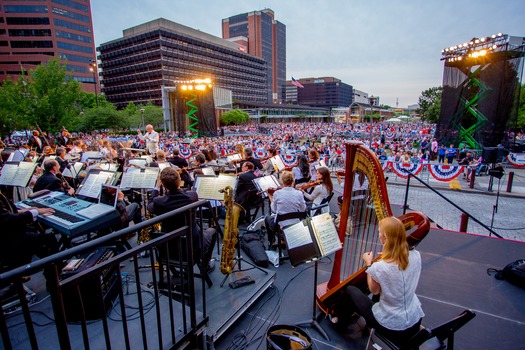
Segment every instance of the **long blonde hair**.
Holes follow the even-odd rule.
[[[381,259],[384,260],[397,263],[400,270],[405,270],[408,265],[409,247],[406,238],[406,233],[404,225],[400,220],[394,217],[386,217],[379,221],[379,231],[384,234],[386,240],[384,244]]]

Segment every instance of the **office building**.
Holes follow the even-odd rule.
[[[265,59],[267,63],[268,89],[268,101],[275,103],[283,102],[284,98],[283,91],[286,85],[286,26],[274,19],[274,12],[268,8],[260,11],[255,11],[237,15],[222,20],[222,32],[223,38],[247,46],[247,52],[251,55]]]
[[[85,91],[96,92],[97,72],[95,61],[96,56],[92,22],[90,0],[76,1],[62,0],[18,1],[3,0],[0,9],[0,81],[4,81],[9,76],[14,80],[24,71],[28,71],[54,57],[59,58],[66,66],[67,71],[71,72],[73,78],[82,83],[82,87]]]
[[[145,104],[150,101],[157,105],[162,106],[162,87],[173,87],[180,81],[211,77],[214,86],[232,91],[232,98],[239,101],[249,101],[267,103],[266,84],[266,64],[264,60],[246,53],[246,47],[185,26],[165,19],[161,18],[122,31],[124,37],[102,44],[98,47],[101,72],[101,84],[107,100],[120,107],[124,107],[130,102],[137,104]]]
[[[331,77],[323,77],[321,78],[311,78],[297,79],[296,81],[303,86],[302,88],[293,85],[291,81],[287,81],[286,93],[288,102],[315,107],[331,108],[342,107],[348,107],[352,103],[353,93],[353,86],[344,83],[339,79]]]

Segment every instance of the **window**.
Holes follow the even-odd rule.
[[[50,37],[51,35],[51,30],[49,29],[9,29],[8,33],[10,37],[44,37],[42,36]]]
[[[89,47],[78,45],[57,41],[57,47],[61,49],[65,49],[65,50],[81,52],[88,53],[93,53],[93,51],[91,47]]]
[[[90,37],[72,33],[64,31],[58,30],[56,30],[55,33],[57,37],[63,38],[71,40],[80,41],[78,42],[92,43],[92,39]]]
[[[91,31],[90,27],[74,23],[59,19],[54,19],[54,24],[57,26],[75,30],[83,32],[90,33]]]
[[[5,5],[4,8],[5,13],[46,13],[49,11],[48,10],[47,6],[40,6],[20,5]]]
[[[7,24],[12,25],[49,25],[50,23],[49,18],[45,17],[39,17],[41,18],[35,17],[7,17],[6,20]]]
[[[84,22],[88,23],[90,22],[89,17],[89,16],[82,15],[77,13],[68,11],[68,10],[55,7],[53,7],[52,12],[59,15],[73,19]]]
[[[68,0],[52,0],[52,2],[58,4],[69,7],[74,9],[79,10],[83,12],[89,12],[89,10],[88,6],[80,4],[76,2]]]
[[[53,45],[52,41],[11,41],[10,44],[11,44],[11,48],[51,48],[54,46]]]

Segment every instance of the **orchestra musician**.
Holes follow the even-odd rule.
[[[316,172],[316,176],[317,180],[312,182],[301,185],[300,190],[302,191],[305,198],[309,202],[309,206],[322,204],[320,203],[331,194],[333,190],[333,185],[331,180],[330,173],[329,169],[325,167],[318,167]],[[306,192],[307,187],[308,188],[314,186],[314,190],[310,193]],[[328,211],[328,207],[324,207],[322,211],[324,212]]]
[[[72,154],[79,154],[83,152],[84,150],[84,145],[82,140],[78,139],[73,141],[73,146],[69,152],[67,153]]]
[[[66,180],[62,180],[56,175],[59,174],[60,167],[59,162],[53,159],[49,159],[44,162],[44,171],[43,175],[38,178],[34,186],[33,191],[36,192],[42,190],[47,189],[51,191],[60,191],[66,193],[70,195],[74,195],[75,191],[69,185]]]
[[[282,189],[276,190],[273,194],[267,193],[271,202],[270,207],[273,215],[267,215],[265,218],[265,226],[267,230],[269,246],[271,247],[274,242],[277,230],[279,229],[278,225],[282,227],[293,224],[299,221],[299,219],[292,219],[283,221],[277,224],[275,220],[278,214],[286,214],[294,212],[306,212],[306,204],[302,192],[293,188],[294,179],[293,174],[288,171],[283,171],[281,178],[283,185]]]
[[[0,247],[1,264],[10,269],[30,263],[34,254],[41,258],[58,252],[58,244],[54,235],[40,232],[37,227],[32,225],[38,215],[48,215],[54,213],[54,210],[50,208],[30,208],[17,210],[16,206],[0,192],[0,224],[3,228],[2,243]]]
[[[252,180],[256,178],[255,169],[253,164],[249,161],[245,161],[242,165],[241,170],[243,171],[238,176],[238,181],[234,201],[240,205],[245,209],[244,216],[238,219],[240,224],[244,221],[249,221],[251,208],[256,206],[261,202],[261,197],[257,193],[257,189],[255,185]]]
[[[172,152],[172,157],[168,159],[168,162],[180,168],[187,168],[189,164],[188,164],[187,160],[180,156],[180,152],[179,148],[174,148]]]
[[[59,164],[59,172],[62,173],[63,173],[66,168],[70,168],[70,166],[68,162],[65,158],[66,154],[66,149],[59,147],[56,151],[56,160]]]
[[[158,149],[159,135],[155,130],[154,132],[153,126],[149,123],[146,127],[146,133],[142,134],[141,130],[137,128],[138,138],[146,142],[146,150],[147,150],[149,154],[154,155],[156,154]]]
[[[305,155],[301,154],[297,156],[297,164],[296,166],[292,168],[292,173],[294,177],[295,181],[295,184],[299,184],[301,183],[308,182],[310,179],[310,170],[309,165],[307,159]]]
[[[272,148],[268,149],[268,159],[265,164],[263,166],[263,171],[264,175],[270,175],[274,173],[275,171],[275,169],[272,162],[269,159],[277,155],[277,152],[275,148]]]
[[[156,185],[151,194],[151,199],[148,204],[147,210],[154,215],[160,215],[174,210],[198,201],[198,196],[196,192],[192,191],[183,191],[180,189],[181,179],[177,171],[174,168],[168,167],[161,171],[159,178]],[[184,213],[177,215],[162,222],[162,228],[163,232],[170,232],[186,225],[186,217]],[[201,253],[201,249],[199,235],[199,230],[196,222],[195,211],[192,211],[193,221],[192,233],[193,241],[193,253],[194,261],[198,261]],[[203,243],[205,252],[214,244],[215,234],[215,229],[209,229],[204,231]],[[160,195],[160,189],[162,186],[167,191],[164,195]],[[204,264],[208,264],[207,260]]]
[[[56,141],[57,145],[66,148],[71,148],[72,146],[73,140],[67,129],[63,129],[61,132],[61,133],[56,139]]]
[[[104,159],[111,161],[116,158],[117,158],[117,151],[113,148],[109,139],[105,139],[101,140],[101,146],[99,149],[99,151]]]
[[[316,169],[320,164],[319,161],[320,157],[318,152],[317,150],[312,148],[308,152],[308,159],[310,170],[310,180],[314,181],[314,180],[318,179],[316,178],[317,174]]]
[[[29,139],[27,144],[31,149],[35,150],[37,154],[42,154],[43,152],[44,145],[44,141],[40,136],[40,134],[38,130],[32,130],[32,135]]]
[[[245,162],[251,162],[253,165],[255,169],[262,170],[263,166],[260,160],[256,158],[253,157],[253,149],[251,148],[245,148],[244,151],[244,159],[240,162],[239,166],[242,172],[242,167]]]
[[[374,329],[400,347],[419,331],[422,318],[424,314],[419,300],[415,293],[421,272],[421,256],[417,250],[410,250],[406,238],[405,228],[402,222],[394,217],[386,217],[379,222],[379,239],[383,246],[382,252],[379,261],[373,262],[373,252],[366,252],[362,255],[367,267],[367,283],[371,293],[380,296],[379,302],[375,303],[356,286],[346,286],[342,301],[344,317],[348,317],[354,312],[364,317],[368,326]]]

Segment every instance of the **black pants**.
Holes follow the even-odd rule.
[[[365,319],[368,326],[374,329],[397,345],[401,346],[417,333],[418,333],[420,329],[421,319],[414,325],[407,329],[399,331],[389,329],[379,324],[376,319],[372,311],[373,301],[359,289],[354,286],[349,286],[345,288],[345,302],[347,302],[349,306],[349,310],[353,310]]]
[[[2,264],[6,266],[10,269],[29,264],[32,260],[33,255],[37,255],[40,259],[58,252],[58,243],[54,235],[31,231],[30,230],[23,233],[10,233],[14,235],[6,242],[4,247],[1,252],[2,258]]]
[[[275,221],[275,216],[269,215],[268,214],[265,218],[265,226],[267,231],[268,237],[268,245],[271,246],[274,241],[276,236],[277,236],[277,231],[279,230],[279,226]]]

